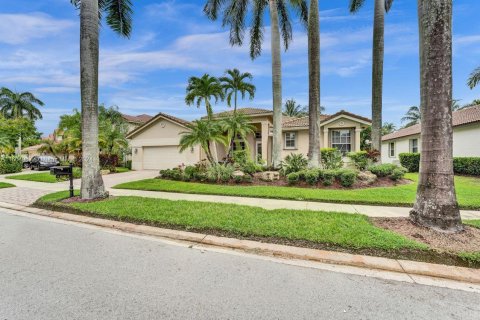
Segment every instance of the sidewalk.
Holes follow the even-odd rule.
[[[189,194],[149,191],[118,189],[112,189],[113,186],[123,182],[146,179],[156,175],[156,171],[133,171],[125,173],[109,175],[104,176],[104,181],[107,189],[112,196],[134,196],[173,200],[180,200],[234,204],[260,207],[268,210],[281,209],[308,210],[334,212],[342,212],[354,214],[362,214],[372,217],[408,217],[411,207],[398,207],[367,205],[316,202],[312,201],[302,201],[270,199],[212,195]],[[0,189],[0,201],[24,205],[30,205],[42,195],[58,191],[68,190],[68,182],[54,183],[53,184],[27,181],[3,179],[0,176],[0,181],[10,182],[14,184],[19,188],[12,188]],[[480,219],[480,211],[466,210],[461,210],[462,219]],[[80,186],[80,180],[75,180],[74,186],[78,189]]]

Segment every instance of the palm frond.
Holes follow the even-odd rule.
[[[350,0],[349,9],[351,13],[356,13],[363,7],[365,0]]]
[[[265,9],[268,4],[263,0],[253,0],[253,19],[252,26],[250,30],[250,56],[253,60],[260,55],[262,50],[262,44],[264,37],[264,33],[263,16]]]
[[[471,89],[475,88],[480,82],[480,67],[479,67],[476,69],[471,73],[467,83],[470,88]]]
[[[122,36],[129,38],[131,34],[132,28],[132,24],[133,6],[131,0],[105,0],[105,4],[103,10],[107,11],[107,15],[106,19],[107,23],[114,31]]]
[[[292,34],[292,29],[288,13],[288,11],[285,5],[284,0],[277,0],[277,5],[279,20],[280,29],[284,45],[285,51],[288,50],[289,44],[293,37]]]

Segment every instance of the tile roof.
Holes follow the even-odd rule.
[[[306,117],[296,118],[290,118],[290,120],[286,121],[283,122],[283,128],[305,127],[308,128],[309,126],[309,116],[304,116]],[[371,120],[367,118],[358,115],[342,110],[332,115],[328,115],[322,114],[320,116],[320,122],[324,122],[335,118],[342,115],[345,115],[371,123]]]
[[[273,114],[273,111],[268,109],[254,108],[246,107],[248,108],[237,108],[237,113],[245,115],[250,115],[269,114]],[[231,110],[227,111],[216,113],[213,116],[217,118],[227,117],[233,114],[234,110]],[[207,117],[202,117],[205,118]]]
[[[135,116],[124,114],[122,114],[123,117],[127,122],[140,123],[140,124],[145,123],[153,118],[154,117],[146,114],[143,114]]]
[[[478,122],[480,122],[480,106],[476,106],[470,107],[460,110],[453,112],[452,117],[453,125],[454,127],[468,124]],[[397,131],[382,137],[382,141],[385,141],[399,138],[413,135],[421,133],[421,127],[420,123],[415,125],[401,129]]]
[[[186,126],[191,124],[191,122],[165,113],[159,112],[156,116],[152,117],[147,121],[137,128],[134,129],[127,134],[127,138],[128,138],[147,127],[150,123],[154,122],[158,119],[160,118],[164,118],[170,120],[179,124],[183,126]]]

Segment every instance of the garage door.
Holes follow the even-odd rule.
[[[190,164],[187,159],[188,150],[180,154],[178,146],[162,146],[160,147],[143,147],[143,168],[147,170],[154,170],[169,169],[177,166],[183,163],[186,164]]]

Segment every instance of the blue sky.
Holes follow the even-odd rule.
[[[239,102],[241,106],[271,108],[271,75],[268,21],[262,56],[254,61],[249,59],[248,46],[231,48],[228,42],[228,30],[222,29],[220,22],[211,22],[202,14],[203,0],[134,0],[134,31],[131,39],[120,38],[104,26],[101,31],[99,102],[108,105],[118,105],[123,113],[134,114],[164,112],[187,119],[194,119],[204,114],[204,110],[186,106],[184,102],[185,89],[188,77],[205,73],[221,76],[226,68],[236,68],[253,73],[257,92],[255,100]],[[36,124],[46,135],[56,127],[59,115],[80,107],[79,76],[79,18],[69,0],[51,0],[45,1],[17,0],[4,3],[0,15],[0,85],[20,91],[31,91],[47,104],[42,109],[45,118]],[[361,13],[353,16],[347,12],[348,0],[321,1],[321,57],[322,61],[321,80],[321,100],[329,114],[342,109],[370,117],[371,68],[371,47],[373,0],[367,2]],[[396,0],[386,20],[386,44],[384,94],[384,121],[400,124],[400,119],[409,106],[418,104],[419,96],[418,45],[416,11],[416,0]],[[455,0],[454,5],[454,98],[466,103],[480,96],[480,88],[472,91],[465,84],[469,73],[480,64],[480,26],[478,22],[479,2],[468,0]],[[304,106],[308,101],[307,40],[305,33],[294,16],[294,40],[290,49],[283,54],[283,99],[294,98]],[[215,111],[227,109],[225,102],[214,106]]]

